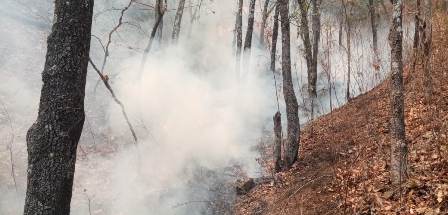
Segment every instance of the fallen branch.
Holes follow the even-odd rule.
[[[89,56],[89,62],[100,77],[102,81],[111,94],[111,95],[114,100],[121,108],[122,113],[125,119],[132,134],[133,138],[136,144],[138,141],[138,139],[133,127],[131,123],[125,110],[125,108],[123,104],[117,97],[110,85],[108,81],[109,81],[109,79],[107,75],[103,75],[102,73],[93,62],[91,58]]]

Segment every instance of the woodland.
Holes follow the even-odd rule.
[[[147,215],[186,215],[225,214],[248,215],[407,214],[436,215],[448,214],[448,53],[448,0],[121,0],[4,0],[0,6],[0,203],[0,215]]]

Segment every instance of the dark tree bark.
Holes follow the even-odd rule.
[[[270,0],[265,0],[263,8],[262,17],[261,27],[260,32],[260,44],[264,45],[266,23],[268,18],[269,13],[268,9]]]
[[[242,16],[243,0],[238,0],[238,10],[236,16],[236,60],[236,66],[237,76],[239,76],[240,72],[241,53],[242,51]]]
[[[252,43],[252,39],[254,23],[254,19],[255,7],[256,0],[251,0],[249,8],[248,24],[246,34],[244,46],[244,52],[249,51],[250,51]]]
[[[46,61],[42,76],[43,83],[37,120],[29,129],[27,135],[28,164],[27,189],[24,211],[24,215],[68,215],[70,211],[70,205],[72,194],[72,189],[75,167],[77,146],[82,130],[85,118],[84,107],[86,76],[89,57],[93,4],[93,0],[55,0],[55,18],[52,31],[48,38]]]
[[[405,138],[404,104],[403,68],[402,52],[403,52],[402,42],[403,38],[402,23],[402,18],[403,2],[400,0],[393,0],[393,8],[392,23],[389,37],[391,49],[391,81],[390,85],[391,89],[391,93],[390,97],[391,101],[391,123],[390,121],[391,131],[391,182],[394,184],[399,184],[407,179],[407,159],[408,147]]]
[[[275,134],[274,143],[274,151],[273,149],[274,156],[273,154],[274,160],[274,171],[276,172],[280,172],[282,167],[281,148],[282,141],[282,137],[281,132],[282,134],[281,115],[279,111],[274,115],[273,119],[274,123],[274,136]]]
[[[289,0],[279,0],[278,5],[281,18],[282,44],[282,65],[283,87],[283,91],[286,105],[287,121],[287,139],[285,149],[285,164],[288,169],[294,164],[297,159],[300,139],[300,128],[298,112],[298,105],[296,96],[294,90],[291,72],[290,44],[290,34],[289,11]]]
[[[180,0],[179,3],[177,11],[175,18],[173,30],[172,34],[172,38],[174,42],[177,42],[179,35],[181,27],[182,18],[185,4],[185,0]]]
[[[255,6],[256,0],[251,0],[250,2],[249,9],[248,22],[247,29],[245,37],[243,53],[243,57],[244,57],[243,62],[244,74],[242,75],[247,75],[250,64],[251,56],[252,36],[253,34],[254,20]]]

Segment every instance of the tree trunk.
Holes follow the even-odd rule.
[[[378,57],[377,32],[376,13],[375,5],[374,4],[374,0],[369,0],[369,11],[371,24],[372,34],[372,41],[375,58],[379,58]]]
[[[254,18],[255,6],[256,0],[251,0],[250,5],[250,9],[248,19],[248,23],[245,40],[244,47],[244,51],[250,50],[251,48],[252,42],[252,38],[254,22]]]
[[[319,4],[318,6],[317,0],[313,0],[311,1],[312,5],[312,21],[313,43],[313,51],[312,55],[311,74],[311,119],[314,119],[314,111],[315,101],[317,98],[317,74],[318,50],[320,38],[320,19]]]
[[[390,33],[391,59],[391,123],[390,121],[391,131],[391,182],[394,184],[399,184],[407,179],[407,159],[408,147],[405,138],[404,106],[403,66],[402,55],[403,50],[402,45],[403,34],[402,27],[402,16],[403,4],[401,0],[393,0],[393,15]]]
[[[270,0],[265,0],[263,8],[262,19],[261,27],[260,32],[260,44],[263,45],[264,45],[264,37],[266,25],[267,20],[269,12],[268,11],[269,4]]]
[[[280,172],[282,167],[281,151],[282,141],[282,137],[281,132],[282,134],[281,115],[279,111],[274,115],[273,119],[274,123],[274,133],[275,137],[274,142],[274,151],[273,149],[274,155],[274,171],[276,172]]]
[[[252,39],[254,23],[254,18],[255,6],[256,0],[251,0],[250,2],[248,20],[248,24],[245,39],[243,52],[244,56],[243,68],[245,68],[244,73],[245,74],[247,74],[250,63],[251,53]]]
[[[93,0],[76,1],[72,0],[55,0],[55,18],[52,31],[47,40],[47,50],[45,66],[42,75],[43,82],[38,115],[37,119],[28,131],[27,136],[28,163],[27,188],[24,210],[24,215],[68,215],[70,211],[70,205],[75,167],[77,146],[83,127],[85,117],[84,108],[84,103],[86,76],[89,56],[93,7]]]
[[[420,37],[421,29],[420,31],[421,21],[420,23],[421,17],[420,19],[421,13],[421,0],[416,0],[416,11],[414,19],[414,31],[413,50],[413,56],[411,68],[411,71],[414,72],[420,53],[419,47],[420,43]]]
[[[425,0],[425,5],[424,10],[425,14],[424,27],[422,37],[423,61],[424,81],[424,85],[425,99],[427,103],[431,102],[432,92],[433,92],[431,72],[432,68],[431,62],[432,48],[432,0]]]
[[[172,38],[174,42],[177,42],[179,35],[181,27],[182,18],[185,4],[185,0],[180,0],[179,3],[176,15],[175,17],[173,30],[172,34]]]
[[[163,16],[165,10],[165,6],[163,0],[156,0],[155,11],[155,20],[159,20],[160,17],[163,17]],[[163,32],[163,18],[161,19],[159,26],[158,24],[156,38],[159,42],[162,40]]]
[[[241,75],[240,74],[240,67],[242,47],[242,16],[243,0],[238,0],[238,11],[236,15],[236,47],[237,45],[236,52],[236,66],[237,76]]]
[[[273,74],[274,74],[275,90],[277,102],[277,106],[278,110],[274,116],[273,120],[274,122],[274,133],[275,137],[274,142],[274,150],[273,154],[274,162],[274,171],[277,172],[281,171],[282,165],[282,159],[281,155],[282,147],[282,137],[281,132],[282,134],[281,115],[279,109],[277,89],[277,83],[275,77],[275,73],[276,65],[275,67],[276,60],[277,40],[278,36],[279,20],[279,7],[275,6],[274,22],[273,27],[272,43],[271,52],[271,66],[270,68]]]
[[[306,0],[298,0],[298,2],[300,10],[301,19],[300,20],[301,25],[300,30],[301,35],[305,50],[305,53],[304,53],[307,66],[308,86],[308,92],[310,97],[312,97],[313,93],[313,86],[312,88],[313,82],[313,72],[312,68],[313,58],[312,50],[313,50],[311,43],[309,27],[308,16],[307,18],[308,13]]]
[[[351,81],[351,23],[350,18],[351,20],[351,14],[348,14],[347,9],[347,5],[348,7],[346,0],[341,0],[342,3],[345,16],[346,28],[346,36],[347,56],[347,78],[346,95],[346,99],[348,103],[351,99],[350,87]]]
[[[279,8],[280,7],[276,6],[275,10],[273,28],[272,40],[271,51],[271,67],[270,67],[272,72],[275,72],[276,55],[277,45],[278,33],[279,23]]]
[[[300,128],[298,112],[298,105],[296,96],[294,90],[291,72],[290,44],[290,34],[289,11],[289,0],[279,0],[278,5],[281,18],[282,42],[282,64],[283,86],[283,91],[286,105],[287,121],[287,139],[285,153],[285,157],[286,167],[289,168],[294,164],[297,159],[300,139]]]

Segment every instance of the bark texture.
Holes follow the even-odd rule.
[[[265,35],[265,31],[267,19],[268,19],[269,11],[268,11],[270,0],[265,0],[263,8],[262,17],[261,27],[260,32],[260,44],[263,45],[264,45]]]
[[[281,132],[282,134],[281,115],[279,111],[274,115],[273,119],[274,123],[274,137],[275,135],[274,144],[274,151],[273,149],[274,156],[273,154],[274,160],[274,171],[276,172],[280,172],[282,167],[282,160],[281,156],[282,144],[282,137]]]
[[[283,92],[285,100],[286,105],[287,123],[287,137],[285,149],[285,164],[288,169],[294,164],[297,159],[300,139],[300,128],[298,112],[298,104],[296,96],[294,90],[291,72],[290,44],[289,2],[289,0],[279,0],[278,5],[281,18],[282,44],[282,65],[283,87]]]
[[[346,95],[346,100],[349,101],[351,100],[351,94],[350,90],[351,80],[351,19],[351,12],[349,12],[347,8],[350,3],[345,0],[341,0],[345,17],[345,22],[346,26],[345,31],[346,29],[346,37],[347,65],[347,76]]]
[[[254,23],[254,19],[255,7],[256,0],[251,0],[250,3],[249,10],[248,23],[245,40],[244,47],[244,52],[246,52],[250,50],[252,45],[252,39]]]
[[[173,30],[172,34],[172,38],[174,42],[177,42],[179,35],[181,27],[182,18],[185,5],[185,0],[180,0],[179,3],[176,15],[175,17]]]
[[[391,89],[391,93],[390,97],[391,101],[391,120],[390,124],[391,128],[391,182],[394,184],[399,184],[407,179],[407,159],[408,147],[405,138],[404,104],[403,68],[402,54],[403,50],[402,45],[403,36],[402,23],[403,0],[393,0],[393,12],[392,23],[390,33],[391,61],[391,81],[390,85]]]
[[[238,0],[238,10],[236,16],[236,30],[235,28],[236,34],[236,66],[237,76],[239,76],[240,70],[241,55],[242,49],[242,16],[243,0]]]
[[[75,165],[77,145],[81,134],[85,118],[84,103],[86,76],[89,57],[93,4],[93,0],[55,0],[55,16],[52,31],[47,40],[47,52],[45,65],[42,75],[43,83],[37,120],[29,129],[27,135],[28,166],[27,175],[27,189],[24,210],[24,215],[65,215],[70,213],[70,206]]]
[[[376,7],[374,3],[374,0],[369,0],[369,10],[371,26],[372,34],[372,43],[375,56],[376,57],[378,57],[378,48],[377,35],[377,31],[376,12]]]
[[[272,72],[275,72],[276,68],[275,64],[276,62],[276,58],[277,42],[278,38],[279,20],[279,8],[276,6],[275,10],[273,28],[272,41],[271,50],[271,54],[270,59],[271,57],[271,63],[270,68]]]

